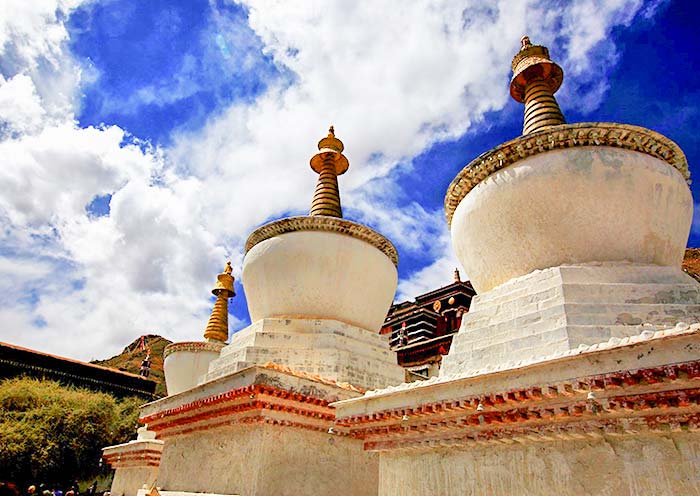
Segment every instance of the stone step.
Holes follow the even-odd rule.
[[[386,342],[381,339],[361,340],[349,335],[323,333],[311,334],[303,333],[299,334],[261,331],[255,334],[252,344],[242,348],[263,348],[288,350],[309,349],[325,349],[338,348],[351,350],[364,354],[373,355],[380,359],[393,359],[395,356]],[[226,357],[235,352],[235,348],[228,349],[221,356]]]
[[[700,321],[700,305],[696,304],[691,305],[685,304],[609,304],[603,305],[568,303],[564,304],[568,325],[641,325],[647,323],[651,324],[673,326],[679,322]]]
[[[568,302],[562,306],[561,301],[548,303],[549,307],[541,308],[531,305],[521,307],[518,312],[508,311],[496,312],[490,317],[479,312],[469,312],[463,319],[462,327],[467,330],[480,327],[499,328],[505,326],[518,327],[554,317],[559,313],[566,313],[568,324],[613,324],[636,325],[646,323],[660,323],[674,325],[678,322],[683,321],[700,320],[700,305],[680,303],[676,304],[646,303],[610,303],[606,304],[596,303]]]
[[[599,303],[662,304],[700,304],[700,286],[689,284],[576,284],[565,283],[563,287],[564,296],[567,302]]]

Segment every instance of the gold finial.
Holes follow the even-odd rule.
[[[230,261],[228,261],[223,272],[217,276],[217,282],[212,292],[217,298],[204,333],[204,338],[208,340],[214,340],[224,342],[228,339],[228,299],[235,296],[234,287],[234,278],[232,275],[232,267]]]
[[[234,287],[234,277],[230,274],[232,274],[232,267],[230,261],[228,261],[223,272],[217,276],[217,282],[215,286],[212,290],[212,292],[215,296],[219,296],[219,294],[224,294],[224,297],[231,298],[235,296]]]
[[[328,136],[319,141],[318,146],[319,152],[311,158],[310,163],[312,169],[320,175],[316,187],[309,215],[313,216],[320,215],[338,217],[342,218],[342,212],[337,177],[346,172],[349,167],[349,162],[342,152],[344,148],[342,141],[335,137],[334,126],[330,125]]]
[[[454,273],[454,278],[455,282],[461,282],[460,273],[458,268],[455,268]]]
[[[331,151],[335,152],[340,153],[344,150],[344,146],[341,140],[337,139],[334,132],[334,127],[332,124],[329,128],[329,131],[327,137],[321,139],[318,143],[318,147],[319,151]]]
[[[532,46],[529,36],[525,35],[521,37],[521,50],[523,50],[531,46]]]
[[[563,71],[560,66],[551,60],[547,47],[532,44],[528,36],[522,36],[521,41],[521,48],[512,61],[513,76],[510,85],[510,94],[517,101],[525,104],[525,112],[523,134],[527,134],[554,125],[564,124],[565,120],[554,95],[561,85],[563,80]]]

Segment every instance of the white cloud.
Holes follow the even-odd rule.
[[[0,142],[0,242],[0,279],[24,289],[40,288],[35,302],[19,296],[0,305],[0,336],[8,341],[80,358],[109,356],[142,332],[159,332],[173,339],[198,339],[209,309],[208,290],[227,255],[239,270],[245,237],[258,224],[285,213],[301,213],[308,208],[316,177],[307,166],[317,141],[332,122],[345,143],[352,169],[340,179],[344,206],[356,219],[373,224],[407,253],[424,255],[427,264],[399,284],[401,300],[450,282],[455,265],[442,212],[427,210],[396,185],[397,168],[435,142],[460,136],[488,111],[501,109],[506,102],[509,65],[521,35],[527,32],[535,42],[555,42],[565,50],[552,56],[572,72],[566,82],[574,88],[587,84],[599,46],[607,46],[611,26],[629,22],[639,3],[578,1],[566,9],[520,1],[502,1],[485,8],[482,2],[269,2],[249,1],[250,23],[275,63],[294,76],[293,82],[279,81],[253,102],[221,109],[202,130],[179,134],[170,150],[153,149],[133,139],[120,127],[79,128],[74,121],[82,67],[68,52],[65,19],[77,3],[13,1],[0,20],[0,118],[12,132]],[[109,216],[90,217],[84,209],[96,195],[112,195]],[[139,95],[143,102],[160,102],[171,88],[151,87]],[[187,67],[184,71],[175,95],[189,93]],[[235,50],[236,35],[224,36],[229,50]],[[596,95],[581,105],[595,105]],[[36,271],[24,268],[36,262]]]
[[[7,80],[0,74],[0,136],[35,132],[42,127],[46,114],[31,78],[23,74],[19,74]]]
[[[0,71],[8,79],[20,74],[30,76],[34,86],[42,101],[42,105],[47,115],[53,118],[65,118],[71,115],[77,101],[81,67],[67,50],[65,44],[69,37],[64,21],[76,7],[90,0],[46,0],[37,2],[22,0],[3,0],[3,11],[0,15]]]
[[[438,236],[429,238],[432,245],[433,256],[428,259],[433,261],[413,273],[408,277],[400,281],[395,299],[398,302],[412,300],[417,296],[454,282],[454,269],[460,269],[461,280],[468,280],[452,249],[450,237],[446,224],[444,222]]]

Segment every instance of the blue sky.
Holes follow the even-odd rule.
[[[400,253],[398,300],[448,283],[457,261],[451,252],[442,207],[446,187],[466,162],[521,132],[523,107],[508,97],[509,63],[523,34],[549,46],[551,55],[565,70],[565,82],[557,97],[568,121],[611,121],[641,125],[663,133],[684,148],[693,174],[700,155],[693,125],[699,117],[699,34],[692,24],[700,9],[694,2],[673,1],[603,0],[494,2],[485,7],[449,2],[378,5],[372,2],[293,2],[272,6],[259,1],[59,0],[0,13],[0,153],[6,157],[0,186],[9,193],[0,198],[0,287],[7,293],[0,301],[1,339],[79,358],[106,357],[142,333],[157,332],[173,339],[198,339],[211,306],[208,291],[227,258],[233,261],[239,279],[244,239],[258,225],[281,216],[305,214],[316,179],[306,164],[331,122],[344,142],[352,168],[339,182],[346,216],[374,227],[394,241]],[[244,290],[237,279],[231,327],[238,330],[248,322]],[[696,221],[688,245],[700,247],[700,222]]]

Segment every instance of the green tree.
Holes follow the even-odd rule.
[[[139,398],[118,400],[109,394],[63,386],[56,382],[20,378],[3,381],[0,385],[0,472],[4,479],[11,480],[23,485],[30,483],[69,484],[76,480],[83,480],[96,475],[102,447],[125,442],[134,436],[137,425]]]

